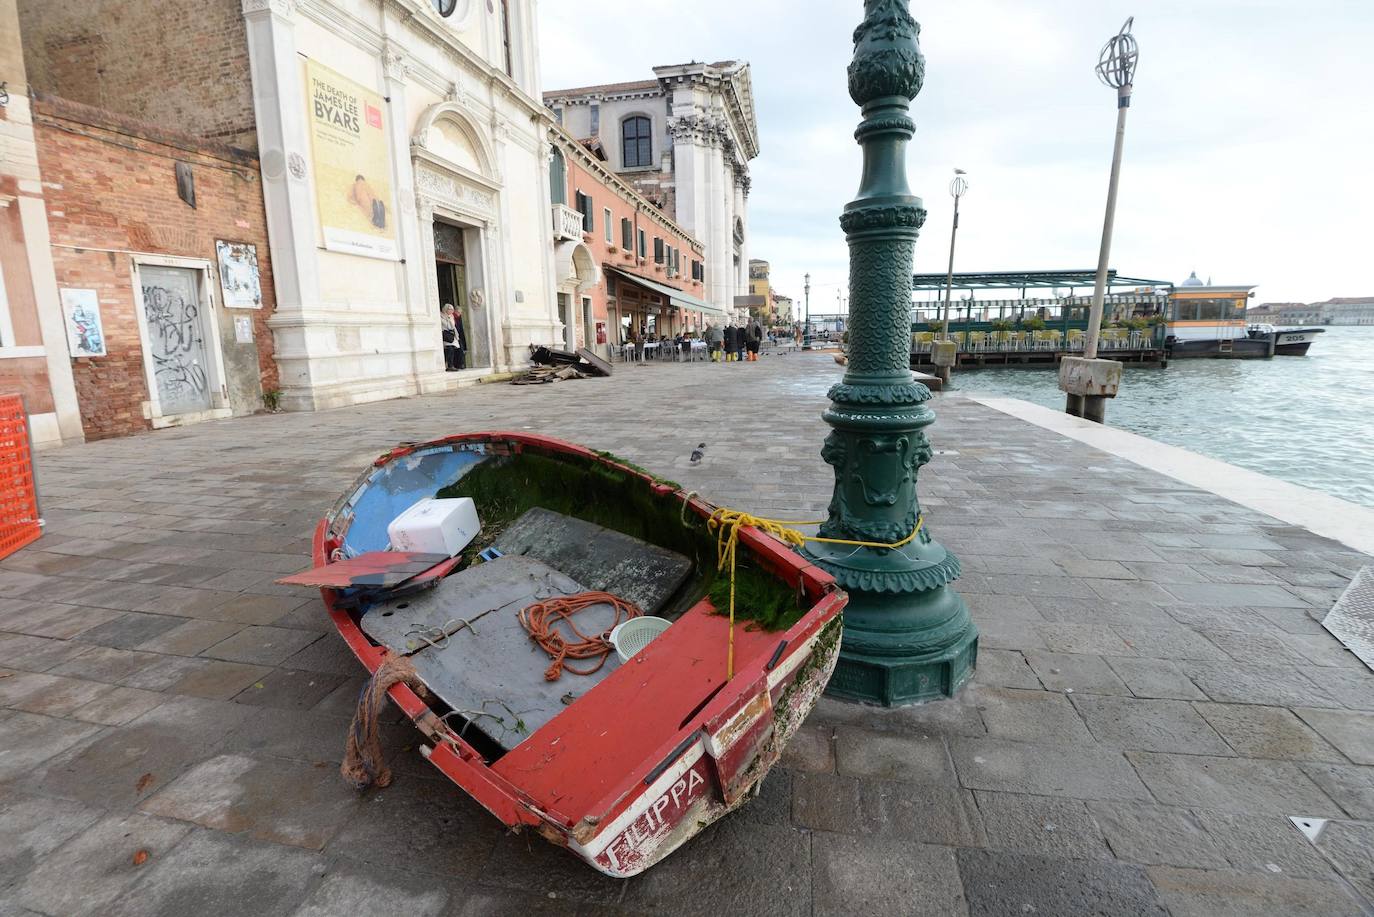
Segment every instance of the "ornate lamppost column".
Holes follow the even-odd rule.
[[[908,106],[922,86],[924,62],[918,47],[919,26],[908,11],[908,0],[865,0],[865,18],[854,33],[855,53],[849,69],[849,93],[864,115],[854,135],[863,148],[864,166],[858,197],[846,206],[840,220],[850,249],[849,359],[843,380],[831,388],[824,418],[833,429],[826,438],[821,457],[835,469],[836,482],[822,538],[902,546],[865,547],[810,542],[804,552],[850,592],[839,663],[828,690],[834,696],[892,706],[951,696],[973,675],[978,635],[963,601],[949,585],[960,573],[959,560],[929,536],[921,521],[916,491],[918,468],[930,460],[932,451],[923,430],[934,421],[928,388],[915,382],[909,366],[910,282],[915,240],[927,214],[906,183],[905,151],[915,129]]]

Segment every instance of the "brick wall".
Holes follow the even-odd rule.
[[[246,32],[239,0],[87,0],[78,4],[61,0],[18,0],[27,76],[34,89],[193,135],[254,149],[256,145]]]
[[[247,357],[251,379],[229,379],[231,390],[236,381],[259,393],[279,387],[267,319],[275,305],[258,162],[250,153],[178,135],[63,100],[43,97],[35,105],[34,120],[58,285],[98,291],[108,356],[72,361],[86,438],[98,439],[150,429],[143,405],[149,398],[133,288],[132,258],[137,253],[204,259],[216,267],[215,240],[250,242],[257,246],[264,308],[233,312],[253,319],[255,344],[237,346],[221,326],[222,355],[229,373]],[[194,210],[178,198],[174,169],[177,160],[192,164],[197,206]],[[235,413],[245,413],[259,404],[235,403]],[[218,304],[218,276],[211,274]]]

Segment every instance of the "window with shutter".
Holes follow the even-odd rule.
[[[566,163],[561,151],[555,147],[552,151],[552,158],[550,162],[550,188],[553,204],[567,204],[567,180]]]
[[[634,243],[632,221],[627,218],[621,218],[621,224],[622,248],[626,251],[632,251]]]
[[[663,264],[665,255],[664,242],[660,237],[655,237],[654,242],[654,260],[656,264]]]
[[[647,254],[646,234],[645,230],[642,229],[638,231],[638,256],[641,258],[645,258]]]
[[[585,232],[590,233],[595,232],[594,203],[591,195],[583,195],[583,206],[581,210],[583,217],[583,228]]]
[[[609,245],[613,245],[614,241],[613,222],[613,216],[612,211],[608,208],[603,209],[605,242]]]

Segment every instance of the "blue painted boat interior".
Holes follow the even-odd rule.
[[[463,476],[474,466],[487,458],[485,447],[478,443],[428,448],[396,459],[376,469],[354,493],[345,509],[354,516],[343,541],[343,553],[348,556],[387,549],[389,542],[387,527],[393,520],[420,500],[431,497]]]

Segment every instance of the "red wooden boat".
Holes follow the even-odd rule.
[[[378,459],[318,525],[313,546],[318,575],[336,564],[340,574],[386,549],[386,524],[423,497],[472,496],[484,529],[459,562],[399,554],[400,575],[378,578],[345,576],[321,591],[330,615],[348,645],[369,673],[398,653],[411,657],[431,699],[400,683],[388,693],[426,737],[422,754],[507,826],[534,829],[609,876],[631,877],[658,862],[709,824],[748,801],[817,701],[833,670],[840,643],[840,612],[848,599],[830,577],[781,543],[751,528],[740,529],[733,676],[726,678],[730,622],[710,600],[724,584],[716,569],[716,537],[706,524],[715,507],[612,456],[549,438],[518,433],[476,433],[398,448]],[[598,588],[632,600],[673,624],[625,663],[613,655],[597,672],[544,680],[550,657],[529,638],[516,616],[526,603]],[[404,579],[427,566],[434,572]]]

